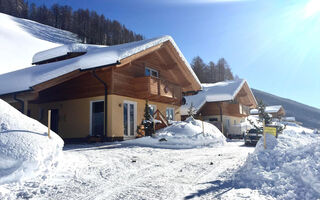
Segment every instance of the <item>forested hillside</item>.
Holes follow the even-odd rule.
[[[219,59],[216,65],[213,61],[211,61],[207,64],[198,56],[192,60],[191,65],[193,69],[193,70],[198,77],[201,83],[213,83],[222,81],[238,79],[238,77],[233,75],[233,74],[230,67],[224,58]]]
[[[261,100],[267,105],[282,105],[284,108],[286,112],[286,116],[292,116],[296,118],[296,120],[303,123],[303,126],[310,128],[315,128],[320,129],[320,109],[303,104],[292,100],[273,95],[259,90],[253,89],[252,90],[257,100]]]
[[[99,15],[98,12],[80,9],[74,11],[70,6],[62,6],[55,3],[51,8],[47,8],[45,5],[37,6],[33,3],[29,5],[27,1],[21,0],[0,0],[0,12],[14,16],[32,20],[44,24],[72,32],[78,35],[81,40],[85,43],[105,45],[114,45],[141,40],[145,37],[130,30],[129,31],[126,27],[116,20],[110,20],[103,15]]]

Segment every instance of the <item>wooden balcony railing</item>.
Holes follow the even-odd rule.
[[[180,87],[176,85],[169,82],[169,81],[149,76],[145,76],[147,77],[139,77],[134,79],[134,83],[135,91],[136,95],[141,98],[146,98],[150,100],[153,100],[167,103],[171,102],[179,104],[181,99],[182,92]]]

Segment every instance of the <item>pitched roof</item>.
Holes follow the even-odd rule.
[[[128,57],[165,42],[168,41],[173,45],[181,58],[196,81],[200,84],[198,79],[191,67],[175,43],[171,36],[156,37],[158,38],[149,39],[118,45],[101,47],[83,46],[87,53],[81,56],[61,61],[45,64],[35,66],[0,75],[0,95],[30,90],[34,86],[52,79],[77,70],[86,70],[98,67],[119,64],[121,60]],[[43,52],[35,56],[34,60],[38,61],[49,58],[58,54],[63,54],[63,51],[69,47],[60,47],[61,52],[59,50],[55,49]]]
[[[198,94],[190,96],[185,96],[186,102],[186,104],[181,107],[181,115],[186,115],[191,104],[192,103],[194,104],[193,105],[197,111],[207,102],[217,102],[230,101],[234,100],[238,93],[246,82],[246,80],[242,79],[238,79],[240,80],[229,81],[219,82],[211,84],[201,84],[203,90],[198,92]],[[251,91],[250,89],[250,91],[252,96],[254,97]]]
[[[265,108],[265,112],[268,113],[275,113],[279,112],[282,107],[281,105],[275,105],[273,106],[266,106]],[[258,109],[251,109],[250,112],[250,114],[254,115],[258,114]]]

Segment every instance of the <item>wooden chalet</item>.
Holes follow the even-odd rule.
[[[238,80],[234,81],[219,82],[212,84],[202,84],[203,90],[192,96],[185,96],[186,104],[182,106],[181,111],[183,120],[188,117],[188,111],[192,109],[189,108],[193,105],[195,112],[195,116],[213,124],[219,128],[225,135],[242,135],[246,128],[241,127],[241,123],[246,121],[246,117],[250,115],[250,108],[255,108],[257,104],[256,100],[250,88],[245,80]]]
[[[52,114],[51,118],[52,130],[59,134],[66,141],[82,141],[91,137],[103,138],[110,141],[135,138],[137,126],[143,119],[145,103],[148,99],[153,112],[157,111],[170,120],[180,120],[181,116],[180,111],[182,96],[183,92],[197,91],[201,89],[199,81],[186,60],[170,36],[165,36],[157,38],[107,47],[88,45],[67,45],[38,53],[34,58],[32,62],[39,65],[5,74],[0,75],[0,97],[24,113],[46,125],[47,121],[47,111],[51,110]]]
[[[284,108],[282,107],[284,106],[279,105],[276,105],[272,106],[266,106],[265,108],[265,112],[271,115],[272,118],[275,118],[280,119],[284,117],[286,113]],[[259,113],[258,114],[258,109],[251,109],[250,114],[253,115],[258,115]]]

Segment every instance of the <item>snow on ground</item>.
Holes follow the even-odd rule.
[[[320,199],[320,137],[318,134],[314,134],[312,130],[304,128],[298,125],[289,124],[284,131],[284,133],[280,135],[278,139],[271,135],[267,135],[267,149],[264,151],[263,142],[263,137],[258,143],[254,153],[249,156],[244,166],[239,170],[235,176],[235,180],[238,182],[240,187],[246,187],[259,190],[263,194],[271,195],[277,199]]]
[[[160,144],[157,139],[145,138],[131,141],[108,143],[66,145],[58,166],[53,166],[47,163],[56,153],[50,154],[50,150],[61,148],[60,143],[55,147],[45,134],[46,128],[42,126],[38,127],[37,122],[26,117],[13,120],[18,118],[17,110],[8,109],[2,101],[0,107],[1,113],[8,113],[1,115],[0,147],[6,147],[0,149],[0,182],[0,199],[128,199],[291,199],[320,199],[320,149],[319,145],[320,135],[310,130],[297,125],[293,126],[289,124],[283,134],[277,139],[269,134],[267,138],[267,150],[263,150],[263,141],[260,140],[256,148],[243,146],[243,140],[235,140],[227,142],[217,131],[206,124],[205,133],[201,135],[194,134],[202,132],[202,122],[190,119],[186,122],[176,122],[171,126],[157,133],[157,138],[167,138],[167,145]],[[30,167],[41,166],[45,171],[52,170],[48,174],[41,172],[36,178],[26,179],[22,182],[9,182],[4,175],[12,169],[16,170],[14,163],[26,168],[24,172],[17,170],[17,175],[32,175]],[[6,138],[10,138],[29,139],[25,144],[14,145],[12,141],[6,143]],[[205,137],[213,137],[217,141],[223,141],[223,145],[202,143]],[[21,128],[26,128],[31,137],[27,137]],[[44,162],[29,162],[38,159]],[[191,146],[192,142],[199,143]],[[20,176],[13,176],[13,180]]]
[[[76,35],[70,32],[61,30],[45,25],[29,20],[14,17],[1,13],[0,14],[0,42],[1,46],[0,61],[0,74],[20,69],[31,66],[32,58],[34,54],[40,51],[59,46],[62,44],[67,44],[75,42],[80,42]]]
[[[134,144],[154,147],[167,148],[177,149],[184,148],[193,148],[209,146],[213,147],[214,146],[221,146],[226,143],[226,139],[222,133],[213,125],[204,121],[203,124],[200,120],[196,120],[191,117],[185,121],[181,121],[175,122],[170,126],[158,131],[156,134],[156,137],[146,137],[134,140],[125,141],[125,143],[130,144]],[[158,141],[164,139],[167,141]]]
[[[233,188],[230,180],[234,171],[242,165],[248,154],[255,148],[243,146],[243,141],[239,142],[229,142],[225,146],[188,149],[172,149],[148,147],[127,144],[123,142],[117,143],[109,143],[78,145],[66,145],[64,151],[64,158],[55,171],[55,175],[43,181],[33,181],[27,182],[23,185],[7,184],[3,188],[11,191],[2,199],[15,199],[18,197],[27,197],[35,199],[130,199],[163,199],[167,200],[199,198],[200,199],[263,199],[266,197],[260,195],[258,191],[245,188]]]
[[[2,100],[0,98],[0,179],[0,200],[1,198],[1,185],[14,182],[26,181],[38,176],[45,179],[49,169],[56,165],[60,155],[61,155],[63,146],[63,140],[52,131],[50,140],[47,133],[47,127],[46,127],[37,121],[22,114],[17,110]]]

